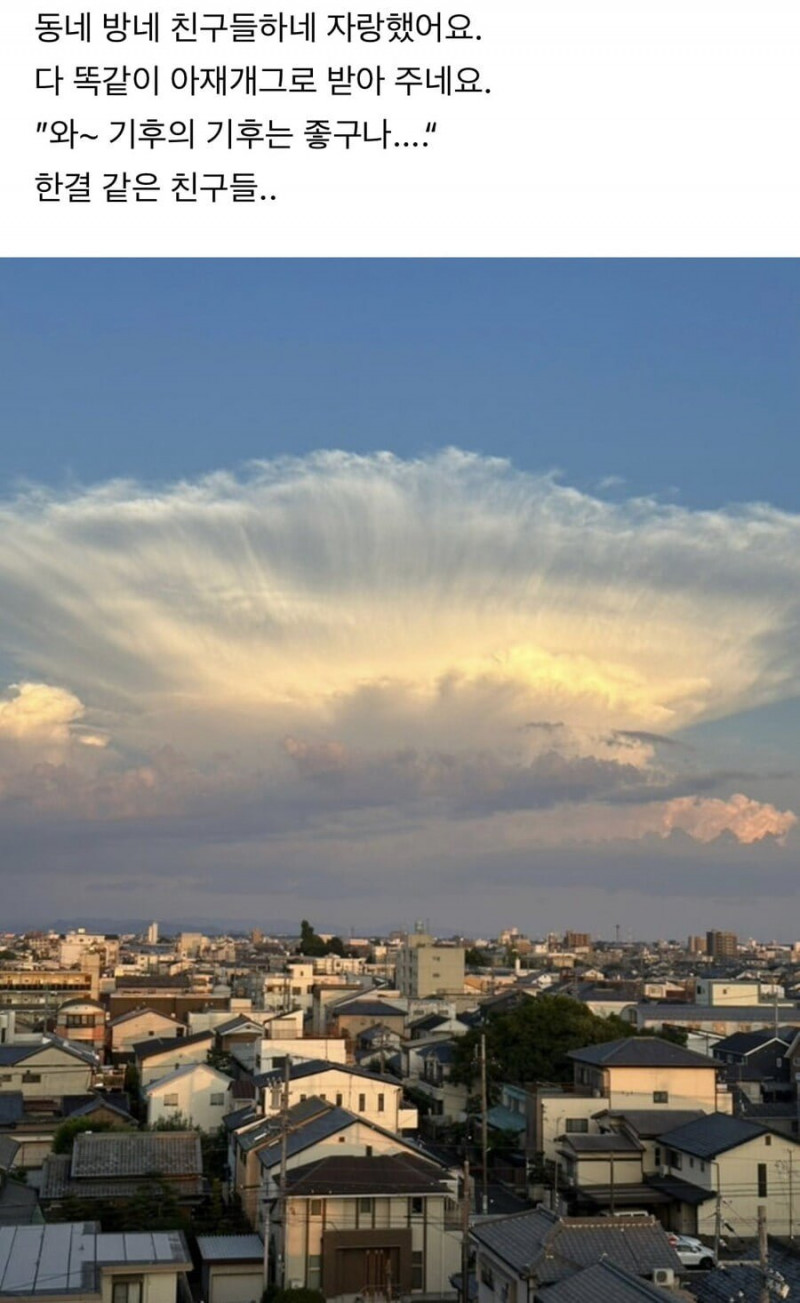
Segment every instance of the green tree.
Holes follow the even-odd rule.
[[[481,950],[474,946],[466,949],[465,954],[465,966],[472,968],[485,966],[486,960],[485,956]]]
[[[80,1117],[66,1120],[59,1125],[54,1134],[51,1148],[53,1153],[61,1155],[72,1153],[75,1137],[83,1132],[105,1132],[113,1130],[131,1130],[135,1128],[120,1126],[107,1120],[95,1119],[88,1117]]]
[[[535,1081],[567,1082],[573,1077],[572,1063],[567,1057],[568,1051],[589,1045],[634,1035],[629,1024],[615,1015],[607,1018],[596,1016],[584,1004],[565,996],[530,997],[509,1011],[489,1014],[482,1030],[486,1037],[487,1082],[493,1088],[503,1081],[521,1085]],[[457,1040],[452,1079],[470,1085],[478,1080],[481,1030],[473,1029]]]

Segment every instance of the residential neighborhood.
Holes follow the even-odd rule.
[[[358,1303],[407,1299],[510,1303],[741,1298],[800,1287],[800,1104],[796,1066],[800,1043],[800,948],[720,942],[609,943],[578,933],[528,939],[513,928],[498,938],[433,937],[420,924],[412,934],[341,941],[305,926],[299,936],[166,934],[153,923],[141,934],[62,933],[5,934],[0,965],[0,1297],[76,1298],[112,1303],[261,1303],[261,1297]]]

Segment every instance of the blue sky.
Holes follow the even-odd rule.
[[[800,493],[800,440],[796,439],[800,392],[800,265],[783,261],[311,261],[9,260],[3,266],[2,347],[8,438],[1,473],[6,490],[20,476],[57,484],[71,475],[86,483],[122,474],[155,481],[199,474],[248,460],[331,447],[414,456],[448,444],[509,459],[522,470],[561,469],[567,481],[586,488],[618,475],[626,493],[668,495],[689,505],[710,506],[755,499],[794,509]]]
[[[0,285],[5,429],[0,489],[0,862],[15,875],[14,921],[48,922],[42,914],[278,919],[306,916],[335,929],[407,924],[422,911],[438,928],[489,931],[508,924],[679,934],[715,925],[782,935],[794,905],[800,830],[800,499],[798,263],[777,261],[5,261]]]

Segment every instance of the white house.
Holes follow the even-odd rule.
[[[147,1120],[150,1125],[177,1117],[184,1119],[187,1125],[203,1131],[217,1130],[230,1106],[230,1077],[205,1063],[185,1065],[148,1085],[143,1092],[147,1108]]]
[[[313,1096],[337,1104],[394,1132],[416,1129],[417,1109],[404,1105],[402,1084],[393,1079],[350,1066],[317,1060],[293,1063],[290,1069],[288,1087],[289,1104],[293,1105]],[[284,1073],[281,1068],[256,1077],[265,1115],[280,1112],[284,1083]]]

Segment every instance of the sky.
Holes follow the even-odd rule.
[[[800,933],[794,914],[800,845],[800,613],[799,264],[781,261],[89,260],[5,260],[0,282],[4,422],[0,487],[0,928],[46,923],[55,918],[166,918],[257,925],[309,917],[320,929],[362,933],[428,920],[438,932],[489,935],[510,924],[534,934],[569,927],[601,935],[682,936],[716,926],[788,941]]]

